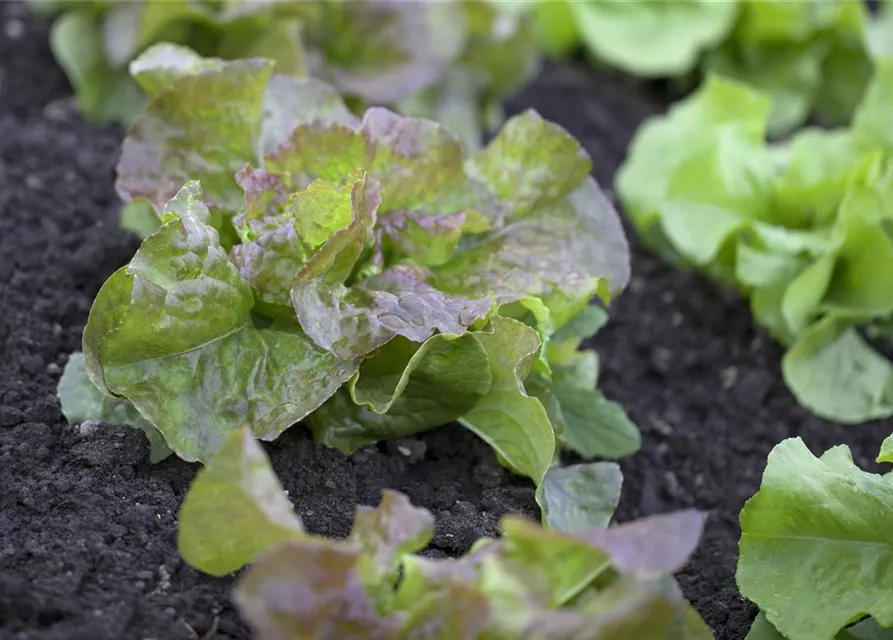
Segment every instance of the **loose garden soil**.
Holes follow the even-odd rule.
[[[47,48],[47,24],[29,17],[18,3],[0,3],[0,640],[246,639],[249,635],[227,598],[233,580],[204,577],[179,560],[175,541],[177,511],[197,466],[173,460],[150,466],[142,434],[122,427],[72,428],[62,418],[54,390],[69,353],[76,351],[92,300],[105,278],[132,256],[138,239],[118,228],[113,180],[121,130],[84,124],[71,103],[68,86]],[[643,431],[644,449],[622,465],[626,479],[617,521],[684,507],[697,507],[710,513],[704,544],[680,578],[684,590],[721,640],[741,640],[756,610],[737,595],[734,579],[739,508],[757,488],[769,449],[785,437],[801,435],[816,452],[839,442],[852,445],[858,462],[865,466],[891,425],[844,428],[815,419],[797,405],[779,378],[780,348],[753,327],[747,305],[695,275],[672,270],[646,253],[633,241],[633,280],[611,311],[611,323],[593,342],[603,358],[602,390],[624,405]],[[459,554],[480,536],[496,534],[499,516],[513,511],[536,517],[532,486],[502,471],[485,445],[457,426],[448,426],[412,440],[369,447],[350,457],[314,444],[298,426],[267,447],[277,471],[310,532],[345,536],[356,504],[377,502],[381,488],[395,488],[435,513],[438,524],[431,554]],[[593,156],[596,178],[608,186],[640,119],[665,107],[653,91],[582,65],[547,67],[538,82],[510,105],[513,111],[532,106],[579,137]]]

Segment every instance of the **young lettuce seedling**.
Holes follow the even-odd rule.
[[[179,548],[185,560],[196,569],[221,576],[254,562],[236,584],[234,600],[258,638],[322,638],[464,640],[511,640],[529,638],[592,640],[705,640],[713,637],[701,618],[684,599],[670,576],[687,562],[702,532],[703,515],[693,510],[646,518],[629,524],[567,533],[546,529],[521,517],[507,516],[501,522],[502,538],[479,540],[467,554],[457,559],[434,560],[415,554],[427,545],[434,533],[434,517],[426,510],[412,506],[404,495],[385,490],[378,508],[358,507],[351,535],[338,542],[306,533],[277,480],[264,453],[247,429],[234,432],[193,481],[179,518]]]
[[[507,466],[541,484],[563,445],[587,457],[621,458],[639,448],[639,433],[620,408],[594,391],[598,365],[593,353],[575,349],[604,322],[603,312],[587,305],[594,295],[606,303],[626,285],[630,254],[616,211],[589,174],[591,159],[570,134],[530,110],[509,120],[490,145],[466,159],[461,142],[440,124],[374,107],[357,119],[324,83],[274,74],[272,61],[203,59],[183,48],[159,44],[133,63],[136,80],[154,96],[124,142],[116,188],[126,201],[142,200],[159,212],[159,228],[145,239],[131,262],[111,276],[97,296],[84,332],[84,360],[74,359],[60,389],[66,416],[102,419],[123,402],[119,420],[138,414],[137,424],[186,460],[207,460],[235,430],[247,425],[258,438],[270,440],[302,420],[318,440],[348,453],[374,441],[411,435],[457,419],[489,443]],[[84,406],[97,408],[98,415],[84,415]]]

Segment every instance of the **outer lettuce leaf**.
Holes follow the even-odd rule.
[[[515,215],[522,216],[562,199],[576,189],[587,177],[591,168],[591,160],[576,140],[559,126],[544,120],[532,109],[508,122],[487,147],[476,154],[469,162],[471,172],[487,183],[500,199],[513,205]]]
[[[543,481],[538,488],[537,501],[541,505],[543,521],[551,528],[563,532],[574,533],[590,529],[607,527],[619,502],[622,483],[622,474],[618,465],[610,462],[581,464],[564,467],[554,467],[548,471]]]
[[[199,73],[206,70],[222,68],[224,61],[214,58],[204,58],[189,48],[169,43],[160,43],[147,49],[129,65],[129,73],[149,97],[154,97],[175,81],[182,77]]]
[[[470,333],[460,337],[435,335],[419,346],[404,338],[396,338],[362,363],[358,372],[349,385],[349,392],[342,390],[310,416],[307,422],[317,441],[349,453],[368,443],[407,436],[456,420],[469,411],[489,392],[493,379],[487,354],[480,342]]]
[[[189,538],[218,568],[239,566],[252,556],[258,558],[236,585],[235,602],[257,636],[311,638],[329,634],[345,637],[396,639],[449,638],[517,639],[533,637],[603,639],[642,638],[646,640],[711,637],[669,576],[686,562],[700,537],[704,517],[692,511],[653,517],[614,528],[562,533],[516,517],[503,518],[501,540],[483,540],[462,558],[435,560],[416,555],[433,535],[434,520],[429,512],[412,506],[404,496],[385,490],[378,508],[358,507],[352,534],[342,541],[331,541],[304,534],[296,517],[286,515],[287,498],[275,481],[267,459],[245,429],[233,434],[197,478],[181,515],[181,543]],[[198,540],[203,526],[218,527],[210,538]],[[252,523],[252,537],[243,537],[243,523]],[[197,502],[202,495],[212,495],[214,504]]]
[[[253,560],[261,553],[283,541],[305,539],[301,521],[296,515],[265,454],[248,429],[244,427],[233,432],[208,463],[195,477],[180,510],[178,532],[178,549],[184,560],[198,570],[218,577],[239,569]]]
[[[854,465],[848,448],[841,446],[829,450],[820,458],[815,458],[800,439],[789,439],[776,446],[770,455],[760,491],[747,503],[741,515],[742,534],[737,579],[743,595],[758,604],[770,623],[790,640],[830,640],[848,623],[866,614],[872,615],[884,627],[893,626],[890,594],[893,590],[893,579],[885,569],[893,557],[893,512],[889,507],[893,502],[893,486],[887,478],[861,471]]]
[[[783,370],[785,381],[800,402],[818,415],[843,422],[857,422],[889,416],[893,411],[893,367],[887,358],[879,354],[864,341],[848,321],[832,315],[813,325],[801,335],[784,357]]]
[[[117,191],[126,202],[136,197],[146,198],[159,210],[188,179],[201,179],[207,203],[237,210],[243,196],[232,176],[246,164],[256,160],[257,146],[256,139],[263,117],[263,93],[272,72],[273,62],[261,59],[249,59],[183,76],[175,81],[154,99],[131,130],[124,143],[118,169]]]
[[[834,640],[890,640],[893,636],[893,629],[883,629],[870,617],[856,624],[843,629],[834,636]],[[764,614],[760,613],[754,621],[745,640],[787,640],[767,620]]]
[[[473,333],[486,351],[492,375],[492,384],[488,392],[472,409],[461,418],[461,422],[491,445],[505,462],[515,471],[531,478],[539,485],[552,463],[556,445],[554,430],[544,407],[536,398],[527,395],[523,382],[540,347],[539,338],[534,330],[520,322],[496,315],[491,321],[491,330]]]
[[[123,424],[140,429],[146,434],[150,449],[150,459],[153,463],[163,460],[172,453],[159,431],[140,414],[128,400],[107,394],[99,390],[91,381],[86,372],[83,352],[71,353],[59,382],[58,392],[62,413],[70,424],[91,420],[112,424]]]
[[[203,459],[214,451],[232,430],[247,423],[258,437],[271,439],[310,413],[335,392],[356,370],[356,363],[341,361],[321,350],[300,332],[254,328],[251,312],[254,303],[251,289],[221,248],[197,184],[189,182],[165,210],[164,223],[159,231],[147,238],[129,265],[116,272],[99,292],[84,333],[84,349],[88,376],[100,388],[125,397],[161,432],[175,453],[187,460]]]

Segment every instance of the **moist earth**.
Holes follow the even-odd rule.
[[[142,434],[126,428],[103,425],[68,426],[61,414],[54,390],[69,354],[77,349],[92,300],[106,277],[133,256],[138,239],[119,228],[113,173],[122,133],[117,127],[88,125],[76,113],[68,86],[47,48],[48,24],[30,17],[20,4],[2,3],[0,7],[0,640],[245,639],[249,634],[228,600],[233,578],[213,579],[191,569],[179,559],[176,548],[176,514],[197,467],[175,459],[151,466]],[[852,445],[858,463],[867,467],[891,424],[846,428],[820,421],[798,406],[780,379],[780,348],[753,326],[747,304],[698,276],[667,267],[644,251],[632,237],[633,275],[629,288],[611,308],[611,322],[591,343],[602,355],[602,390],[624,406],[643,431],[643,450],[622,464],[625,478],[618,522],[689,506],[709,512],[706,534],[698,553],[679,577],[684,590],[720,640],[742,640],[756,610],[738,595],[734,580],[740,507],[757,490],[768,451],[783,438],[801,435],[816,453],[839,442]],[[267,448],[276,471],[310,532],[344,537],[357,504],[376,504],[382,488],[398,489],[437,516],[431,555],[460,555],[477,537],[497,535],[498,518],[508,512],[537,517],[532,485],[501,470],[486,445],[454,424],[405,441],[369,446],[349,457],[312,442],[304,429],[296,426]],[[595,177],[607,188],[641,119],[666,108],[664,92],[578,63],[547,67],[535,84],[508,105],[511,113],[530,107],[572,131],[593,155]]]

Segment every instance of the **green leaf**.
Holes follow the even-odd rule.
[[[607,400],[602,393],[596,390],[581,388],[575,384],[566,382],[557,382],[552,385],[551,389],[559,403],[564,420],[565,426],[560,436],[561,443],[585,458],[602,458],[617,459],[630,456],[641,448],[641,437],[635,424],[631,422],[623,408],[617,403]]]
[[[784,379],[799,402],[821,417],[845,423],[857,423],[893,415],[893,365],[865,342],[847,320],[830,315],[803,332],[784,357],[782,364]]]
[[[244,427],[233,432],[195,478],[186,496],[179,516],[178,547],[180,554],[189,565],[203,572],[216,576],[222,576],[237,570],[284,541],[299,540],[305,537],[300,519],[296,515],[263,450],[253,438],[250,429]]]
[[[875,462],[881,463],[888,462],[893,464],[893,435],[884,440],[879,454]]]
[[[92,383],[86,373],[83,353],[77,352],[71,354],[59,382],[57,394],[59,398],[62,412],[69,424],[73,424],[90,420],[113,424],[123,424],[140,429],[146,434],[150,450],[150,461],[154,463],[161,461],[170,455],[171,451],[156,428],[143,417],[139,413],[129,401],[102,392]]]
[[[772,108],[768,121],[768,130],[772,133],[782,133],[787,132],[803,124],[811,112],[822,82],[822,66],[826,49],[823,43],[788,41],[769,45],[746,48],[742,53],[740,44],[737,51],[722,49],[710,59],[711,71],[742,81],[772,96]],[[745,2],[747,6],[757,6],[761,3]]]
[[[591,160],[575,138],[561,127],[545,120],[533,110],[528,110],[522,114],[510,119],[489,145],[470,160],[470,172],[484,180],[500,199],[513,205],[515,215],[522,216],[562,199],[580,187],[591,169]]]
[[[327,637],[336,638],[367,638],[371,640],[397,640],[402,621],[399,615],[380,616],[366,594],[360,572],[361,552],[352,546],[324,540],[303,540],[281,545],[262,558],[247,571],[235,588],[234,599],[240,614],[258,637],[308,639]]]
[[[552,336],[552,340],[557,343],[561,343],[573,341],[581,341],[594,335],[608,322],[608,316],[605,310],[597,306],[589,305],[572,318]]]
[[[866,618],[858,623],[842,631],[835,640],[891,640],[893,637],[893,629],[889,628],[882,628],[873,618]]]
[[[339,94],[330,86],[313,78],[299,78],[275,74],[270,79],[264,94],[264,118],[260,134],[261,157],[271,153],[288,140],[294,131],[299,125],[321,119],[352,127],[359,123],[358,119],[347,107]],[[357,167],[348,167],[351,171]]]
[[[668,198],[673,180],[680,168],[692,158],[702,156],[724,138],[730,140],[727,147],[739,153],[763,144],[771,102],[769,97],[739,82],[710,75],[692,95],[672,107],[666,116],[649,119],[637,131],[633,138],[626,160],[619,170],[616,180],[617,193],[639,230],[648,230],[660,217],[661,208]],[[701,194],[704,187],[703,177],[695,170],[689,172],[690,193]],[[722,174],[738,180],[739,185],[746,186],[735,171]],[[717,201],[706,202],[699,196],[701,203],[719,205]],[[719,165],[724,167],[734,163],[734,159]],[[711,190],[723,190],[721,182]],[[719,168],[707,166],[714,175]],[[751,204],[740,199],[737,204]]]
[[[460,421],[494,448],[513,470],[532,479],[539,485],[552,463],[555,452],[555,433],[543,406],[537,399],[527,395],[523,383],[538,352],[540,344],[536,331],[520,322],[495,315],[488,330],[471,334],[480,342],[487,353],[492,374],[492,384],[488,393]]]
[[[887,154],[893,151],[893,129],[891,125],[889,105],[893,102],[893,60],[879,59],[876,63],[874,75],[870,84],[861,102],[854,115],[852,125],[853,135],[866,146],[871,147],[881,146]]]
[[[563,532],[574,533],[590,529],[607,527],[619,502],[623,477],[618,464],[609,462],[581,464],[564,467],[554,467],[549,470],[537,490],[537,500],[541,507],[543,520],[549,527]]]
[[[357,374],[349,383],[349,392],[340,391],[308,417],[307,423],[317,440],[348,454],[368,443],[408,436],[456,420],[472,409],[490,390],[493,378],[486,352],[474,335],[467,333],[459,337],[440,334],[431,337],[420,346],[402,337],[396,338],[363,361]]]
[[[568,2],[574,13],[583,42],[596,57],[633,74],[645,76],[671,76],[684,74],[695,67],[701,53],[722,41],[731,31],[738,9],[737,2],[713,2],[709,0],[684,0],[667,3],[619,3],[608,0],[591,0],[584,2]]]
[[[102,37],[99,25],[88,8],[67,12],[54,23],[50,37],[50,45],[54,55],[75,91],[79,108],[90,121],[119,120],[128,123],[134,120],[144,102],[144,98],[137,87],[124,70],[112,68],[106,59],[102,44]]]
[[[133,232],[143,239],[157,231],[160,226],[160,220],[153,206],[149,203],[143,200],[135,200],[123,206],[121,210],[120,219],[120,224],[122,228]]]
[[[850,183],[864,178],[868,171],[879,159],[880,153],[865,151],[849,130],[833,131],[814,129],[803,129],[792,138],[786,150],[789,156],[785,164],[784,171],[777,184],[774,196],[781,210],[796,212],[801,211],[810,216],[803,221],[825,222],[832,219],[845,196]]]
[[[748,633],[745,640],[786,640],[770,622],[769,623],[765,616],[761,611],[754,620]]]
[[[272,62],[260,59],[232,61],[180,77],[151,101],[125,139],[118,167],[117,191],[126,202],[138,197],[147,199],[160,210],[188,179],[198,179],[202,183],[206,200],[210,204],[237,211],[242,201],[242,193],[232,178],[246,163],[257,162],[257,142],[263,114],[264,91],[272,71]]]
[[[893,609],[889,595],[893,589],[893,576],[885,569],[893,559],[893,511],[883,506],[893,504],[893,484],[881,476],[864,472],[854,465],[847,447],[833,448],[820,458],[815,458],[800,439],[789,439],[776,446],[770,455],[760,490],[746,505],[741,515],[742,532],[737,580],[743,595],[756,603],[775,627],[789,640],[831,640],[840,629],[858,616],[866,614],[874,616],[882,626],[893,626]]]
[[[166,206],[161,229],[145,240],[129,265],[116,272],[99,292],[84,333],[85,363],[93,384],[127,398],[161,432],[175,453],[187,460],[206,459],[234,429],[247,424],[258,438],[271,439],[312,412],[356,371],[356,363],[341,361],[315,347],[303,334],[271,328],[255,329],[251,315],[254,299],[250,288],[221,248],[216,230],[208,224],[210,213],[201,202],[201,189],[191,182]]]
[[[601,308],[593,305],[588,305],[551,336],[548,344],[547,353],[548,362],[554,366],[565,364],[572,366],[569,361],[576,362],[579,356],[577,350],[584,339],[591,337],[599,331],[608,321],[607,313]],[[595,387],[595,377],[597,377],[597,360],[594,364],[595,373],[591,385],[581,385]],[[596,357],[594,352],[590,352],[592,357]]]
[[[560,1],[556,2],[536,2],[534,9],[533,27],[538,42],[550,57],[564,57],[579,45],[580,37],[575,18],[570,2]]]

